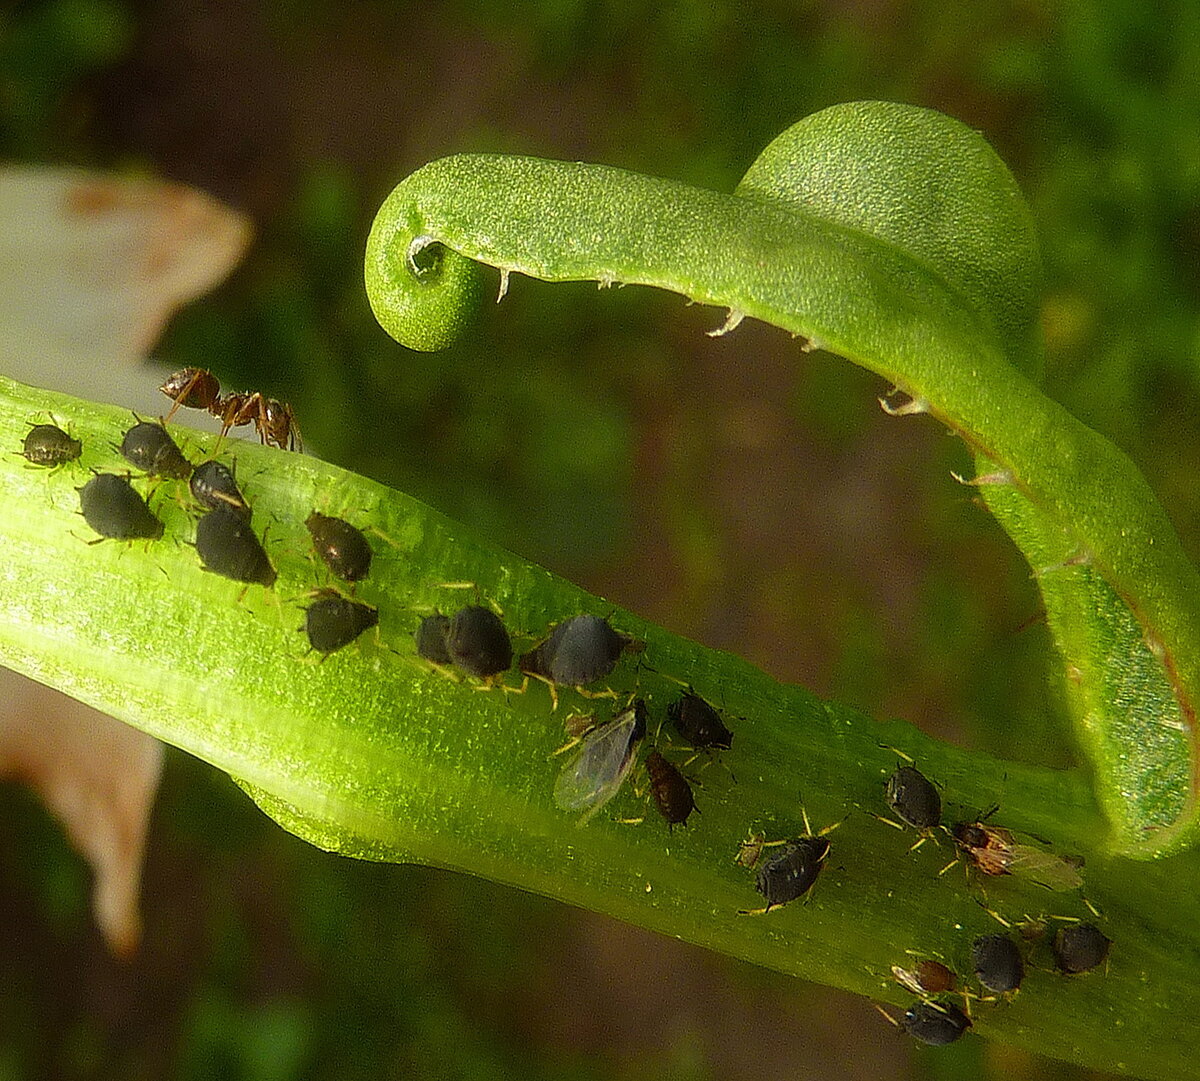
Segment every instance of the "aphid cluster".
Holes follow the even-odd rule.
[[[1082,886],[1082,860],[1052,853],[1047,842],[1033,843],[1037,838],[1025,838],[1011,830],[988,823],[997,807],[980,817],[948,827],[942,826],[942,800],[936,786],[910,762],[899,767],[885,780],[884,798],[893,815],[922,835],[918,845],[940,830],[948,834],[960,856],[942,869],[942,874],[963,859],[971,869],[985,876],[1016,876],[1052,891],[1065,892]],[[939,1045],[955,1041],[970,1027],[970,1018],[947,995],[957,991],[967,999],[980,996],[960,986],[956,975],[940,961],[925,959],[911,968],[893,964],[891,971],[898,983],[922,999],[911,1007],[900,1021],[884,1016],[920,1042]],[[1026,978],[1028,941],[1045,933],[1044,924],[1022,924],[1022,940],[1001,932],[979,935],[971,942],[968,954],[971,970],[987,1001],[997,1001],[1015,995]],[[1055,966],[1065,974],[1088,972],[1106,962],[1111,942],[1094,924],[1071,920],[1054,934],[1050,947]],[[997,913],[992,913],[1002,924],[1009,925]]]
[[[457,670],[512,693],[525,693],[530,675],[549,686],[553,707],[558,708],[558,687],[569,687],[588,698],[613,697],[615,692],[588,690],[612,673],[624,652],[640,652],[643,643],[614,629],[606,618],[590,614],[572,616],[555,624],[541,642],[518,657],[518,671],[528,678],[519,688],[502,683],[514,663],[513,642],[499,614],[482,604],[472,604],[449,615],[437,612],[424,617],[414,631],[416,654],[438,667]],[[635,765],[638,749],[646,735],[648,711],[645,700],[638,698],[603,722],[576,714],[568,718],[573,752],[559,773],[554,790],[554,804],[564,811],[583,811],[582,823],[587,821],[613,798]],[[697,807],[688,778],[656,747],[647,754],[644,763],[651,801],[670,828],[686,824]],[[698,733],[693,746],[731,746],[732,736],[712,708],[695,694],[688,696],[711,714],[712,732]],[[672,716],[680,703],[667,708]]]
[[[670,829],[686,825],[698,809],[686,762],[674,763],[658,739],[664,725],[698,757],[732,750],[733,734],[714,705],[690,688],[666,705],[651,739],[651,705],[636,693],[606,716],[572,712],[566,722],[573,739],[552,787],[553,804],[585,823],[613,801],[629,777],[644,777],[647,798]],[[534,679],[547,685],[555,709],[560,690],[587,698],[617,697],[613,690],[598,686],[612,674],[625,654],[641,652],[644,644],[594,613],[575,614],[550,625],[531,647],[519,652],[501,614],[477,597],[477,603],[424,616],[414,630],[415,654],[448,674],[480,681],[481,688],[523,693]],[[1112,943],[1095,924],[1055,916],[1066,921],[1045,944],[1032,946],[1005,933],[982,934],[945,947],[966,978],[932,957],[890,966],[894,978],[919,999],[894,1024],[914,1039],[932,1045],[951,1044],[971,1028],[971,1018],[953,998],[1002,1003],[1019,992],[1029,967],[1036,973],[1049,967],[1035,952],[1049,953],[1060,973],[1075,976],[1105,965]],[[204,569],[245,585],[275,586],[278,576],[232,468],[217,460],[190,463],[162,423],[137,420],[114,448],[131,466],[156,482],[186,481],[196,519],[194,546]],[[877,816],[897,828],[917,831],[915,848],[945,833],[970,872],[992,877],[1011,875],[1062,893],[1082,886],[1081,862],[1055,854],[1048,845],[988,822],[994,811],[945,827],[939,789],[908,759],[885,779],[881,798],[894,819]],[[374,553],[363,531],[349,522],[314,509],[303,521],[314,554],[339,586],[319,585],[309,593],[301,628],[312,651],[325,660],[380,624],[379,608],[345,594],[369,579]],[[804,828],[774,842],[753,834],[736,855],[737,863],[749,870],[764,906],[745,913],[765,915],[810,897],[831,857],[833,824],[815,833],[803,813]],[[207,409],[222,421],[223,430],[253,422],[263,443],[289,450],[300,445],[292,408],[258,393],[221,395],[218,380],[205,370],[189,368],[173,374],[160,389],[178,406]],[[81,516],[100,540],[157,541],[164,536],[164,524],[148,500],[125,473],[98,472],[78,488]],[[54,424],[37,424],[25,436],[20,453],[32,466],[58,467],[80,459],[82,443]],[[527,677],[519,687],[504,682],[509,674]]]
[[[193,544],[203,569],[244,585],[274,586],[279,576],[252,521],[253,512],[238,483],[233,468],[215,459],[192,464],[161,422],[136,419],[111,448],[151,482],[147,495],[138,490],[129,472],[97,472],[77,489],[81,516],[97,536],[88,542],[159,540],[165,535],[161,501],[152,504],[156,482],[185,480],[197,514]],[[218,407],[227,427],[255,420],[265,441],[281,446],[298,438],[291,409],[260,395],[220,395],[215,378],[197,368],[174,374],[163,387],[178,405]],[[300,629],[308,637],[310,649],[327,657],[378,623],[378,609],[326,587],[315,590],[313,603],[304,607],[305,622]],[[314,510],[305,521],[314,551],[335,578],[356,584],[369,575],[373,552],[364,534],[349,522]],[[26,435],[19,453],[33,466],[57,467],[80,459],[83,443],[55,424],[33,424]]]

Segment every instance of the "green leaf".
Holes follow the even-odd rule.
[[[828,109],[793,126],[765,150],[732,196],[596,165],[504,156],[461,155],[430,163],[402,182],[383,204],[367,245],[366,284],[377,318],[395,338],[416,349],[439,349],[467,325],[482,287],[480,263],[554,281],[586,279],[660,286],[730,310],[729,330],[744,316],[763,319],[876,372],[910,397],[909,412],[927,412],[962,436],[978,457],[988,500],[1037,573],[1069,683],[1081,745],[1090,756],[1114,851],[1146,859],[1193,844],[1200,829],[1195,713],[1200,687],[1200,578],[1144,479],[1124,454],[1040,391],[1033,381],[1041,367],[1036,337],[1039,271],[1030,217],[1008,171],[978,134],[934,111],[866,101]]]
[[[233,460],[279,576],[274,590],[241,586],[203,571],[191,546],[195,517],[182,482],[160,482],[149,497],[167,530],[160,542],[90,544],[76,492],[93,469],[124,469],[116,450],[128,412],[0,382],[0,500],[0,662],[66,691],[228,771],[283,825],[322,847],[363,858],[430,863],[472,871],[796,975],[855,991],[902,1008],[910,1001],[889,974],[914,949],[968,973],[970,942],[998,926],[960,866],[938,875],[952,857],[945,841],[908,852],[914,838],[881,822],[884,786],[902,748],[941,786],[948,815],[966,817],[999,802],[1001,824],[1048,838],[1059,852],[1085,854],[1086,893],[1115,943],[1110,970],[1067,979],[1052,972],[1046,940],[1036,941],[1025,986],[1011,1003],[975,1007],[975,1032],[1047,1054],[1142,1077],[1200,1077],[1190,1038],[1200,999],[1192,962],[1200,948],[1195,898],[1177,884],[1197,879],[1195,852],[1147,865],[1108,857],[1096,847],[1100,820],[1085,777],[1001,761],[938,743],[899,721],[885,724],[775,681],[739,659],[670,634],[508,553],[490,547],[438,513],[399,493],[311,458],[229,440],[218,455]],[[585,828],[552,804],[567,713],[612,708],[565,690],[556,714],[542,684],[512,696],[449,678],[414,656],[411,634],[422,613],[464,604],[464,593],[444,584],[472,580],[530,646],[554,620],[583,611],[600,613],[647,642],[641,665],[626,657],[610,682],[622,696],[637,690],[649,702],[653,734],[684,679],[725,709],[735,740],[719,765],[691,764],[700,814],[671,833],[648,804],[641,771]],[[356,595],[380,609],[380,631],[315,664],[298,632],[308,589],[327,581],[302,523],[314,506],[374,529],[375,564]],[[751,871],[733,862],[741,842],[754,832],[782,840],[803,829],[802,804],[816,829],[838,822],[829,859],[811,898],[759,917],[738,914],[761,904]],[[1092,918],[1079,893],[1049,894],[1027,880],[1004,877],[987,883],[987,907],[1010,920],[1039,915]],[[48,413],[69,424],[86,449],[79,467],[30,469],[16,453],[28,425]],[[188,433],[180,442],[194,460],[217,449],[214,437]],[[663,735],[659,745],[677,763],[688,756]]]

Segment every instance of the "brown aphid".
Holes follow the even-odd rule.
[[[304,523],[312,538],[314,549],[333,575],[345,581],[356,582],[366,577],[370,569],[373,554],[371,548],[362,532],[345,520],[321,514],[314,510]]]
[[[678,769],[656,750],[652,750],[647,756],[645,764],[649,775],[650,789],[656,808],[672,829],[675,824],[685,825],[689,816],[696,808],[690,784]]]

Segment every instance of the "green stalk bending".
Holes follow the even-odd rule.
[[[282,825],[322,847],[360,858],[437,864],[481,874],[805,978],[848,989],[902,1008],[912,1001],[889,974],[917,951],[969,974],[971,941],[999,926],[978,902],[982,883],[955,867],[945,838],[909,853],[914,837],[883,823],[885,782],[903,749],[941,786],[950,821],[1002,803],[1001,825],[1047,837],[1059,852],[1085,854],[1085,892],[1115,943],[1109,971],[1068,978],[1053,973],[1046,936],[1034,943],[1025,984],[1012,1003],[975,1005],[975,1032],[1079,1063],[1172,1081],[1200,1076],[1192,1039],[1200,992],[1193,970],[1200,943],[1195,897],[1177,888],[1200,870],[1195,852],[1147,865],[1109,857],[1095,848],[1100,818],[1084,777],[1000,761],[935,742],[903,722],[882,723],[773,680],[739,659],[673,635],[477,538],[417,501],[315,459],[227,439],[217,456],[236,468],[279,577],[273,590],[240,586],[202,570],[191,546],[197,513],[182,482],[160,481],[149,496],[166,529],[159,542],[89,544],[76,490],[94,469],[125,471],[114,449],[129,413],[0,381],[0,660],[227,770]],[[671,833],[647,800],[643,768],[586,827],[552,803],[567,715],[617,707],[563,689],[557,713],[543,684],[510,696],[442,673],[415,656],[411,633],[422,615],[475,600],[445,583],[465,581],[500,606],[521,650],[532,645],[553,621],[585,611],[609,615],[616,627],[647,642],[642,658],[625,657],[609,682],[622,699],[636,690],[650,706],[650,739],[678,763],[689,756],[658,727],[684,680],[724,709],[735,739],[719,763],[690,765],[700,813]],[[315,507],[373,530],[374,565],[355,595],[380,609],[379,630],[317,664],[298,632],[308,591],[329,581],[312,554],[303,521]],[[747,836],[787,839],[803,829],[802,805],[816,830],[836,822],[829,859],[810,898],[761,916],[738,914],[760,905],[752,871],[733,860]],[[1092,918],[1080,893],[1052,894],[1023,879],[988,880],[987,906],[1011,921],[1040,915]],[[51,471],[29,468],[15,452],[29,426],[48,414],[68,424],[86,448],[80,464]],[[180,442],[193,461],[214,452],[214,437],[189,433]]]
[[[909,412],[928,412],[963,437],[977,455],[986,498],[1037,574],[1066,673],[1081,744],[1090,757],[1113,851],[1144,859],[1194,844],[1200,824],[1200,762],[1195,718],[1200,692],[1200,578],[1144,479],[1124,454],[1037,389],[1038,254],[1029,213],[1007,170],[979,135],[941,114],[911,107],[869,102],[830,108],[791,127],[766,149],[731,196],[597,165],[503,156],[459,155],[430,163],[400,183],[380,209],[368,244],[365,279],[376,317],[395,338],[414,349],[439,349],[464,330],[481,290],[479,263],[541,279],[651,284],[730,310],[729,329],[743,316],[762,319],[880,374],[910,397]]]

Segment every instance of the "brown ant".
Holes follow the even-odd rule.
[[[253,423],[263,443],[283,449],[302,451],[302,442],[298,423],[290,404],[266,397],[259,392],[234,392],[222,396],[218,379],[208,370],[187,367],[171,375],[158,389],[175,403],[165,418],[168,422],[180,406],[205,410],[222,421],[222,437],[232,428]]]

